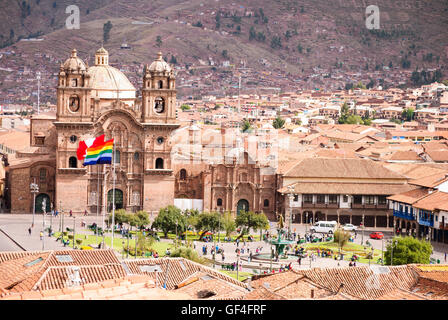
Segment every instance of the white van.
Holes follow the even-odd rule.
[[[311,233],[317,232],[318,233],[326,233],[333,234],[335,231],[337,227],[337,222],[335,221],[318,221],[320,222],[316,222],[310,229]]]

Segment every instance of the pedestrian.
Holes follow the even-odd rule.
[[[70,217],[74,216],[73,215],[72,210],[70,210]]]
[[[84,216],[87,216],[87,210],[84,211]]]
[[[44,239],[43,238],[43,233],[41,230],[40,235],[40,240]]]
[[[32,230],[30,226],[28,229],[28,231],[30,236],[31,236]],[[446,253],[445,255],[445,262],[446,260]]]
[[[301,257],[299,255],[298,262],[300,266],[301,264]]]
[[[447,253],[445,251],[445,254],[444,259],[446,263],[447,261]]]

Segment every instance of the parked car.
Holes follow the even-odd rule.
[[[337,222],[335,221],[318,221],[320,222],[316,222],[313,226],[310,227],[310,232],[313,233],[315,232],[320,233],[326,233],[333,234],[336,229],[337,225]]]
[[[355,225],[351,224],[345,224],[342,228],[343,230],[348,231],[353,231],[357,230],[357,227]]]
[[[384,236],[382,232],[373,232],[370,234],[370,238],[373,239],[382,239]]]

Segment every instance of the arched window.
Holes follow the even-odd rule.
[[[159,80],[158,84],[158,88],[161,89],[163,88],[163,81],[161,80]]]
[[[185,169],[181,169],[180,172],[180,180],[186,180],[187,173]]]
[[[114,162],[117,164],[121,163],[120,162],[120,152],[119,150],[115,150]]]
[[[161,158],[157,158],[156,161],[155,165],[156,169],[163,169],[164,167],[163,159]]]
[[[139,152],[135,152],[134,155],[134,160],[137,161],[139,160],[140,156]]]
[[[264,201],[264,207],[269,207],[269,201],[270,200],[266,199]]]
[[[222,206],[222,200],[223,199],[219,198],[217,200],[217,206]]]
[[[69,158],[69,168],[77,168],[77,158],[72,156],[72,157]]]

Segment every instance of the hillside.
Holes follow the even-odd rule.
[[[336,72],[358,72],[381,70],[388,66],[400,69],[407,64],[407,70],[439,68],[446,74],[446,64],[448,60],[448,2],[443,0],[431,1],[409,0],[398,1],[376,0],[380,11],[380,30],[372,32],[365,27],[365,15],[366,1],[288,0],[269,1],[251,0],[244,1],[228,0],[160,0],[148,2],[143,0],[98,0],[84,1],[62,0],[29,0],[25,1],[9,1],[0,3],[0,44],[7,50],[30,55],[37,53],[50,54],[58,61],[62,61],[68,56],[71,49],[77,47],[80,56],[92,63],[94,51],[103,43],[111,55],[111,63],[129,64],[151,62],[157,51],[162,51],[166,59],[176,61],[178,65],[207,66],[212,59],[215,66],[227,61],[232,65],[298,77],[307,77],[320,68],[330,74]],[[65,29],[65,7],[73,4],[79,5],[81,16],[81,27],[78,31]],[[112,24],[109,41],[103,42],[103,26],[109,20]],[[45,40],[38,42],[16,41],[31,36],[37,36]],[[126,43],[133,49],[127,50],[119,49],[122,43]],[[25,58],[21,63],[28,65],[33,63]],[[53,71],[57,71],[58,65],[53,65]],[[158,35],[162,41],[157,44]]]

